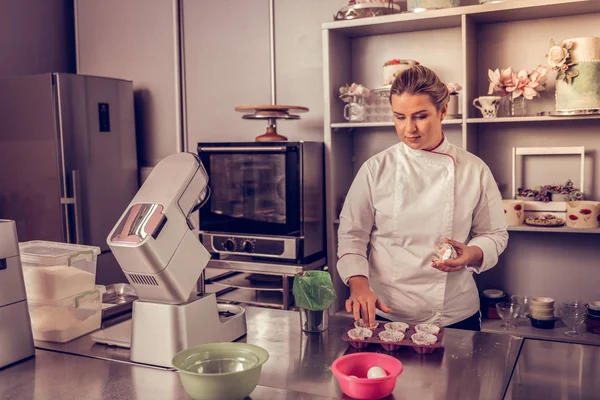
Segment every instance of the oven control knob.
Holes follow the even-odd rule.
[[[230,239],[226,239],[223,243],[224,248],[228,251],[234,251],[235,249],[235,244],[234,240]]]
[[[243,251],[249,253],[250,253],[254,250],[253,243],[250,241],[244,241],[242,244]]]

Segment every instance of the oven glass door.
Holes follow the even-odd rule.
[[[298,236],[300,232],[300,161],[298,146],[256,146],[254,147],[202,147],[198,154],[208,173],[211,192],[209,200],[200,210],[200,230],[205,231],[244,234],[249,234]]]

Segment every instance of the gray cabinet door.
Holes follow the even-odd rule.
[[[126,79],[133,81],[135,101],[136,127],[140,166],[155,166],[162,158],[181,150],[182,137],[179,44],[178,0],[75,0],[75,9],[77,48],[77,73],[82,74]]]
[[[209,2],[193,0],[182,0],[182,25],[184,52],[185,112],[187,126],[187,149],[195,153],[199,141],[253,141],[257,135],[264,133],[266,126],[266,121],[242,120],[242,114],[234,111],[237,105],[270,104],[269,6],[267,0],[259,1],[235,0],[224,2]]]
[[[10,219],[16,222],[19,241],[40,240],[65,241],[66,237],[63,230],[65,223],[63,210],[65,206],[61,205],[61,196],[65,196],[61,170],[62,146],[59,139],[54,94],[51,74],[32,76],[0,79],[0,157],[0,218]]]

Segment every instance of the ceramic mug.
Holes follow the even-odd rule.
[[[364,105],[357,102],[350,102],[344,106],[343,115],[345,119],[351,122],[361,122],[365,121],[366,115],[366,108]]]
[[[473,105],[482,112],[483,118],[493,118],[497,117],[497,113],[503,97],[499,96],[481,96],[473,100]]]
[[[518,200],[503,200],[503,206],[507,225],[511,226],[522,225],[524,222],[525,213],[524,210],[524,201]]]
[[[566,224],[568,227],[579,228],[599,228],[599,219],[600,203],[593,201],[569,201],[567,204],[567,211]]]

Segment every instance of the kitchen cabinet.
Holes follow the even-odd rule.
[[[554,72],[550,71],[546,90],[541,97],[527,102],[528,116],[485,119],[470,103],[488,91],[488,69],[507,68],[531,70],[546,63],[545,57],[551,38],[556,41],[583,36],[598,36],[597,26],[600,22],[600,1],[523,0],[461,7],[354,20],[323,23],[323,55],[325,110],[326,177],[328,260],[337,260],[337,225],[340,208],[356,172],[368,158],[398,141],[392,122],[347,123],[342,116],[343,103],[338,97],[340,87],[353,81],[372,88],[382,86],[382,68],[384,61],[394,58],[414,59],[436,71],[444,82],[459,82],[464,87],[459,96],[461,119],[444,121],[444,133],[451,142],[477,155],[487,163],[498,182],[504,199],[511,197],[511,156],[513,147],[566,146],[586,146],[585,168],[587,179],[582,188],[587,199],[600,199],[600,162],[595,159],[600,150],[600,116],[574,117],[539,116],[538,112],[554,110]],[[581,232],[571,234],[569,229],[543,230],[517,227],[497,268],[477,278],[480,287],[501,287],[510,293],[551,296],[558,300],[570,297],[595,298],[600,282],[594,263],[600,255],[596,246],[589,246],[594,239],[585,240]],[[563,156],[537,158],[528,164],[522,178],[526,186],[564,182],[579,177],[579,164]],[[329,262],[339,296],[337,306],[342,310],[346,291],[337,273],[334,263]]]

